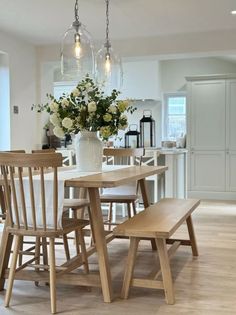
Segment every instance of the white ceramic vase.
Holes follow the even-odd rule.
[[[102,168],[103,149],[103,145],[102,141],[98,138],[97,133],[98,132],[85,131],[81,131],[80,133],[76,135],[75,139],[76,161],[78,171],[89,172],[101,172]]]

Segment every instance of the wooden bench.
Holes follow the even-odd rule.
[[[186,199],[176,199],[166,198],[147,208],[143,211],[119,225],[114,230],[114,234],[117,236],[126,236],[130,237],[130,245],[126,267],[125,271],[121,297],[127,299],[129,294],[129,290],[131,286],[138,287],[162,289],[164,290],[167,304],[174,304],[175,299],[169,259],[174,253],[180,245],[184,245],[191,246],[193,256],[198,256],[198,252],[194,232],[191,215],[200,203],[200,200]],[[155,240],[158,251],[160,264],[160,268],[158,268],[149,275],[153,278],[142,279],[133,277],[134,265],[139,242],[142,239],[151,239],[155,239]],[[189,236],[189,240],[174,239],[170,238],[174,233],[186,220]],[[162,281],[156,279],[162,274]],[[171,244],[171,248],[167,249],[167,244]]]

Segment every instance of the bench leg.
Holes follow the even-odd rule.
[[[188,229],[189,236],[191,244],[192,252],[193,256],[198,256],[198,250],[195,236],[192,220],[191,214],[186,220]]]
[[[133,275],[134,265],[139,242],[140,240],[139,238],[131,237],[130,240],[130,245],[127,262],[126,264],[126,268],[125,270],[123,284],[121,294],[121,298],[127,299],[129,294],[129,291]]]
[[[164,239],[156,239],[156,243],[159,255],[160,262],[164,288],[165,294],[165,296],[167,304],[174,304],[175,302],[174,291],[171,273],[169,259],[167,251],[166,240]]]

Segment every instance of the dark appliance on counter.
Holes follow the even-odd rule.
[[[141,147],[155,147],[156,145],[156,140],[155,125],[155,121],[152,117],[152,111],[150,110],[144,110],[142,119],[140,121],[140,143]]]
[[[138,130],[138,126],[136,124],[132,124],[129,126],[129,130],[125,133],[125,148],[139,148],[140,146],[140,132]]]

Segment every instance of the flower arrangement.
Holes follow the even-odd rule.
[[[33,105],[32,109],[36,108],[38,112],[47,111],[50,115],[50,121],[54,127],[53,132],[57,137],[62,138],[67,134],[76,134],[80,131],[98,131],[103,140],[108,140],[109,137],[113,135],[117,135],[119,130],[125,130],[128,125],[127,117],[125,112],[132,112],[136,109],[129,105],[129,101],[118,101],[117,98],[120,92],[114,89],[110,96],[106,96],[99,86],[97,86],[89,76],[86,76],[76,87],[70,94],[64,94],[57,100],[51,94],[46,94],[51,102],[44,105]]]

